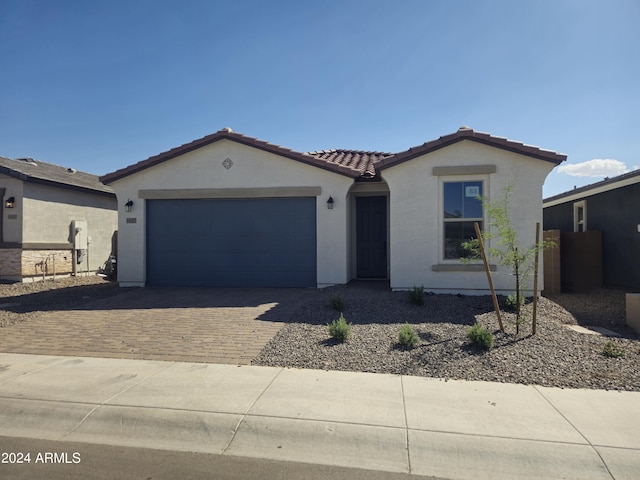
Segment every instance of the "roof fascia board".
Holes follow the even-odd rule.
[[[557,165],[566,159],[566,155],[550,152],[548,156],[528,150],[540,150],[535,147],[527,147],[523,143],[521,149],[516,146],[511,146],[495,139],[478,137],[467,134],[463,134],[450,138],[444,137],[419,147],[414,147],[406,151],[384,160],[377,166],[377,170],[382,170],[430,153],[462,141],[467,140],[508,151],[521,155],[531,157],[550,162]],[[555,156],[558,160],[553,160],[549,156]]]
[[[7,167],[0,166],[0,173],[8,175],[21,181],[45,185],[60,188],[86,192],[115,197],[115,193],[81,186],[37,177],[29,175]]]
[[[592,188],[573,193],[568,191],[565,195],[560,193],[561,197],[557,198],[552,197],[547,200],[543,200],[543,208],[550,207],[570,202],[578,201],[584,198],[588,197],[634,184],[640,183],[640,175],[635,176],[599,186],[595,186]]]
[[[40,184],[53,187],[60,188],[94,194],[107,196],[112,197],[116,196],[115,192],[108,192],[104,191],[81,186],[64,183],[30,176],[25,176],[25,178],[20,178],[22,181],[33,183]]]
[[[303,163],[338,174],[353,178],[359,177],[360,173],[342,165],[330,165],[309,155],[291,150],[233,132],[222,131],[159,154],[135,164],[105,175],[99,178],[102,182],[108,184],[146,169],[216,142],[226,139],[240,144]]]

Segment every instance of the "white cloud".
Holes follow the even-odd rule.
[[[623,174],[629,171],[626,165],[622,161],[611,159],[593,159],[581,163],[573,164],[561,165],[558,169],[559,172],[572,176],[579,177],[612,177]]]

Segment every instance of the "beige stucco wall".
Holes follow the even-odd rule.
[[[4,200],[13,196],[16,201],[14,208],[10,209],[5,208],[3,203],[0,207],[3,216],[2,223],[2,241],[6,243],[18,243],[22,242],[22,216],[23,205],[22,201],[23,191],[23,182],[15,178],[6,175],[0,174],[0,188],[5,188]]]
[[[87,221],[87,234],[90,238],[88,253],[83,264],[78,265],[78,271],[95,271],[102,267],[112,251],[112,244],[117,227],[117,204],[115,198],[107,196],[31,183],[24,183],[23,209],[24,223],[22,242],[29,247],[28,250],[39,250],[38,245],[55,244],[73,244],[71,228],[72,221]]]
[[[293,187],[320,187],[320,193],[317,197],[317,286],[345,283],[348,279],[349,256],[347,218],[349,212],[348,191],[353,182],[351,178],[331,172],[228,140],[222,140],[116,181],[112,185],[118,197],[119,218],[118,257],[118,280],[122,286],[142,286],[146,283],[145,218],[145,200],[140,195],[140,190],[185,189],[215,189]],[[130,198],[134,203],[131,212],[124,212],[124,204]],[[331,195],[335,202],[333,210],[327,210],[326,202]],[[234,163],[228,170],[223,165],[223,161],[228,158]]]
[[[484,184],[484,195],[496,200],[502,197],[504,189],[511,184],[513,188],[510,217],[521,244],[528,247],[534,243],[536,221],[542,223],[542,186],[547,175],[555,167],[553,163],[520,155],[471,141],[463,141],[397,165],[381,172],[390,189],[390,281],[392,289],[404,289],[423,285],[427,291],[442,292],[487,293],[488,286],[485,271],[433,271],[434,266],[460,265],[459,260],[443,260],[443,201],[442,182],[447,181],[483,180]],[[470,166],[475,165],[496,165],[495,173],[437,176],[433,173],[433,167]],[[512,273],[501,266],[493,274],[496,288],[504,293],[511,293],[514,289]],[[540,277],[540,291],[542,287],[542,271]]]

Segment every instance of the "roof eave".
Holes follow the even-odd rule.
[[[94,194],[102,195],[106,196],[115,197],[116,196],[115,192],[98,189],[65,183],[52,180],[44,179],[30,176],[26,176],[26,178],[21,179],[24,181],[70,190],[86,192]]]
[[[319,168],[352,178],[357,178],[361,173],[345,166],[329,164],[310,155],[289,149],[224,129],[215,133],[159,154],[132,165],[107,174],[100,177],[100,181],[106,184],[111,183],[192,151],[225,139],[271,153],[298,161]]]
[[[488,134],[477,132],[470,129],[466,129],[447,135],[443,136],[435,140],[427,142],[422,145],[414,147],[382,160],[376,165],[377,170],[383,170],[426,154],[433,152],[464,140],[468,140],[509,151],[515,153],[535,158],[553,163],[557,165],[566,160],[567,155],[562,154],[498,137],[494,137]]]
[[[115,192],[67,183],[48,179],[44,179],[39,177],[26,174],[4,166],[0,166],[0,173],[13,177],[21,181],[40,184],[60,188],[78,191],[82,191],[97,194],[115,197]]]
[[[581,187],[543,199],[543,207],[549,207],[570,202],[620,188],[640,183],[640,170],[634,171],[612,178]]]

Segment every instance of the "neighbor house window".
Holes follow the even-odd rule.
[[[586,201],[582,200],[584,201],[577,202],[573,204],[574,214],[574,232],[583,232],[587,231],[586,214]]]
[[[466,181],[462,182],[443,182],[444,208],[444,260],[459,259],[465,256],[466,252],[462,246],[462,243],[476,237],[474,223],[478,222],[481,229],[483,225],[483,210],[480,198],[483,194],[483,181]]]

